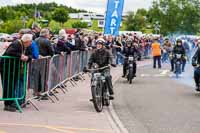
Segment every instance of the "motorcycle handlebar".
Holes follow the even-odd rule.
[[[108,68],[110,68],[110,66],[105,66],[100,68],[94,69],[87,69],[87,71],[93,71],[102,70]]]

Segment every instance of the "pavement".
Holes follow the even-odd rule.
[[[72,86],[70,83],[66,83],[68,91],[65,95],[61,90],[57,90],[61,93],[56,94],[60,101],[56,101],[54,97],[55,103],[53,103],[49,100],[45,101],[34,101],[40,111],[35,110],[33,106],[29,105],[24,109],[22,113],[15,112],[17,113],[3,111],[3,102],[0,102],[0,119],[1,117],[0,126],[0,133],[28,133],[26,132],[33,133],[37,132],[40,133],[57,133],[61,132],[68,133],[121,133],[123,129],[118,129],[124,127],[119,120],[116,120],[117,116],[113,116],[113,112],[112,107],[105,107],[102,113],[97,113],[93,107],[93,103],[88,100],[91,98],[90,82],[90,78],[87,74],[83,76],[85,77],[85,81],[78,81],[76,86]],[[111,72],[113,77],[113,82],[117,81],[117,80],[122,74],[122,66],[115,68],[113,68]],[[138,62],[139,67],[141,65],[149,64],[149,61]]]
[[[0,110],[0,119],[1,117],[0,126],[0,132],[11,133],[28,133],[26,132],[33,133],[37,132],[46,133],[55,133],[59,132],[72,133],[115,133],[115,132],[109,118],[105,111],[106,107],[102,113],[97,113],[94,108],[92,102],[88,101],[91,97],[90,84],[90,79],[88,75],[85,75],[85,81],[79,81],[74,88],[69,82],[68,87],[68,92],[65,94],[61,92],[57,95],[59,98],[59,100],[52,104],[50,100],[46,101],[33,101],[39,107],[40,111],[37,111],[30,105],[22,111],[24,113],[12,113],[3,111],[3,106],[1,103]],[[119,76],[118,69],[113,70],[114,76],[113,74],[113,79]]]
[[[176,79],[173,74],[169,72],[170,69],[168,65],[164,65],[163,69],[152,69],[152,65],[149,66],[141,67],[138,70],[137,78],[133,80],[133,84],[128,84],[126,80],[122,78],[119,78],[114,87],[117,90],[115,96],[115,101],[113,101],[113,105],[116,112],[119,118],[129,132],[130,133],[199,133],[200,129],[199,125],[200,123],[199,117],[200,103],[200,93],[195,92],[194,87],[182,83],[187,81],[188,73],[192,74],[192,70],[188,67],[183,75],[180,79]]]

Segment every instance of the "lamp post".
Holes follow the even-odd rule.
[[[23,22],[23,27],[26,28],[26,24],[28,19],[28,16],[21,16],[22,24]]]
[[[154,25],[154,29],[156,32],[156,34],[160,34],[160,30],[161,26],[159,22],[160,21],[156,21]]]

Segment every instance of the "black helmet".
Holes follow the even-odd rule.
[[[165,38],[165,41],[169,41],[169,38]]]
[[[182,45],[182,40],[181,39],[177,39],[177,41],[175,42],[179,43],[179,41]]]
[[[129,38],[126,40],[126,45],[129,44],[131,44],[132,46],[133,40]]]

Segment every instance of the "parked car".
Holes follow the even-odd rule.
[[[0,42],[5,42],[6,40],[10,40],[11,38],[12,37],[8,34],[4,33],[0,33]]]
[[[11,40],[15,40],[20,38],[20,34],[18,33],[14,33],[10,35]]]

